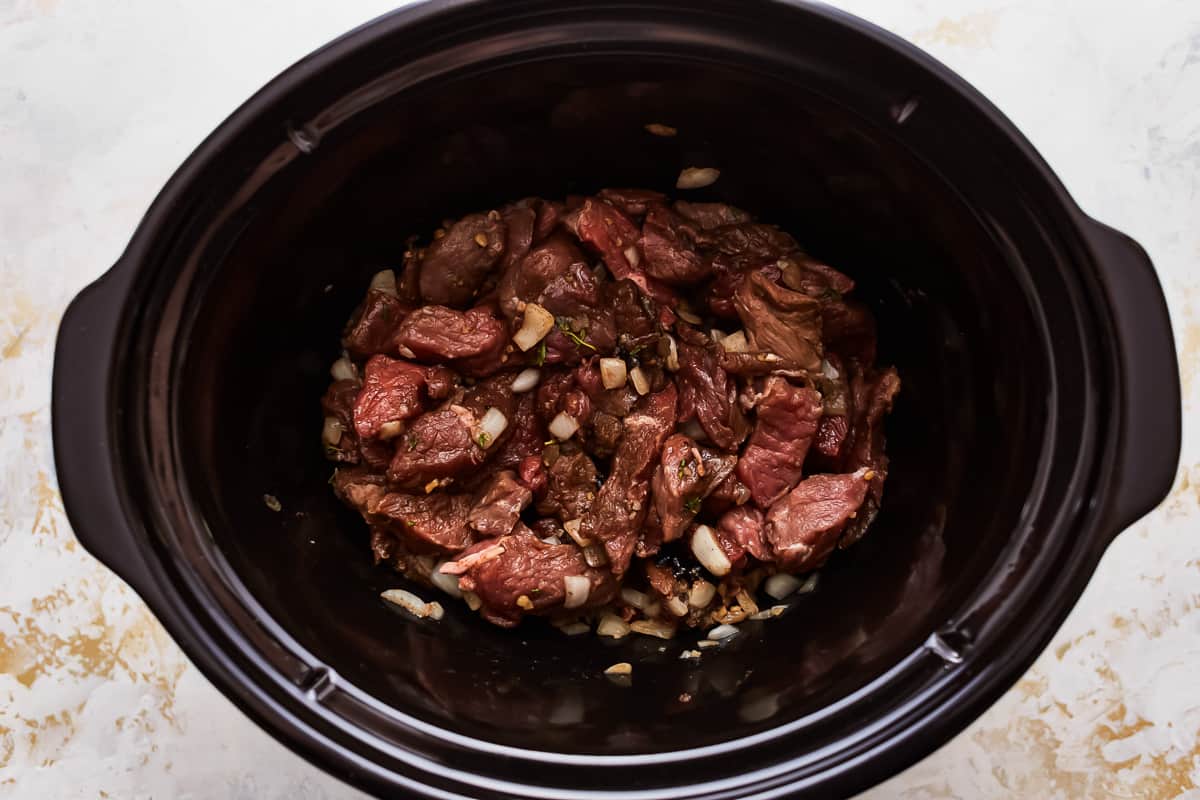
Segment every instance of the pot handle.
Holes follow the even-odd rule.
[[[110,378],[121,356],[116,347],[120,331],[128,270],[122,270],[120,261],[110,271],[80,292],[70,303],[59,326],[53,363],[51,417],[55,468],[66,514],[76,536],[85,549],[131,585],[144,598],[156,593],[145,560],[137,544],[133,524],[122,503],[125,493],[119,482],[114,426],[121,416],[110,388]]]
[[[1102,223],[1090,219],[1089,238],[1096,257],[1105,268],[1103,278],[1113,316],[1120,369],[1119,428],[1111,498],[1107,514],[1112,538],[1158,505],[1172,488],[1179,458],[1181,442],[1181,394],[1178,364],[1168,308],[1151,260],[1145,250],[1132,238]]]

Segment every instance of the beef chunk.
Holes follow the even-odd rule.
[[[787,495],[775,503],[767,513],[765,534],[779,566],[790,572],[806,571],[819,567],[833,550],[845,526],[856,514],[866,498],[872,475],[866,468],[853,473],[833,475],[816,475],[803,480]]]
[[[545,428],[535,411],[536,397],[535,392],[529,392],[520,396],[514,414],[510,417],[506,434],[509,434],[494,456],[494,462],[497,466],[510,469],[516,468],[527,458],[536,456],[539,460],[547,435]]]
[[[866,375],[855,375],[851,382],[855,414],[852,443],[848,445],[843,467],[848,470],[868,469],[870,475],[869,490],[861,512],[847,526],[840,545],[846,547],[860,539],[878,513],[888,469],[888,459],[885,451],[884,418],[891,410],[894,399],[900,388],[900,379],[893,367],[879,372],[872,371]]]
[[[534,496],[541,497],[547,486],[547,475],[543,459],[540,455],[531,455],[521,460],[518,466],[518,478],[522,484],[528,488]]]
[[[874,319],[869,310],[863,304],[848,300],[826,301],[822,306],[822,324],[826,347],[862,368],[871,367],[876,359],[876,333]]]
[[[598,197],[610,203],[631,217],[639,217],[646,214],[649,207],[664,204],[666,197],[660,193],[651,190],[623,188],[606,188],[598,191]]]
[[[322,398],[321,403],[325,416],[337,420],[342,430],[339,440],[336,444],[326,444],[326,456],[336,461],[354,464],[360,461],[358,442],[354,427],[354,405],[361,386],[357,380],[347,379],[333,382],[328,388]]]
[[[594,282],[583,254],[578,247],[566,234],[556,233],[534,247],[518,262],[506,270],[500,281],[498,292],[500,312],[507,318],[514,319],[520,316],[525,303],[534,302],[542,305],[544,301],[556,307],[547,309],[556,314],[571,314],[578,310],[578,303],[569,303],[575,297],[587,298]],[[550,299],[543,296],[552,282],[556,286],[549,291]]]
[[[460,405],[426,413],[418,417],[398,441],[395,454],[387,471],[388,481],[397,487],[415,489],[424,487],[432,481],[459,477],[481,464],[486,459],[486,453],[472,437],[471,428],[476,422],[474,415]]]
[[[760,561],[768,562],[773,560],[773,555],[764,538],[764,529],[765,517],[757,507],[744,505],[727,510],[720,518],[718,525],[718,540],[729,540],[736,543],[739,548]]]
[[[711,273],[711,264],[696,249],[683,220],[664,206],[651,206],[643,225],[641,246],[646,274],[665,283],[684,286],[703,281]]]
[[[725,256],[742,270],[755,269],[767,263],[773,263],[787,256],[801,252],[799,246],[790,235],[773,226],[750,222],[723,225],[705,232],[704,242],[706,246]]]
[[[405,310],[403,303],[396,295],[379,289],[370,289],[362,303],[354,313],[345,330],[341,341],[342,345],[351,356],[362,359],[378,353],[394,352],[394,334],[404,318]]]
[[[646,397],[625,421],[624,434],[612,462],[611,472],[598,493],[596,502],[583,519],[580,532],[585,538],[602,543],[614,574],[621,575],[628,568],[647,509],[648,484],[662,445],[676,423],[677,392],[672,384],[662,391]]]
[[[355,432],[361,439],[379,438],[389,439],[402,433],[404,422],[421,412],[427,368],[381,355],[375,355],[365,365],[363,386],[356,399],[353,415]]]
[[[366,517],[369,508],[379,501],[387,492],[383,476],[366,467],[341,468],[336,470],[332,480],[332,485],[335,495],[347,505]]]
[[[618,280],[628,279],[634,282],[644,294],[660,302],[671,304],[675,299],[674,293],[664,285],[646,274],[640,267],[642,256],[637,246],[642,234],[628,216],[610,204],[599,200],[587,199],[578,213],[576,228],[579,239],[593,248],[602,258],[610,273]]]
[[[467,215],[451,226],[445,234],[431,243],[421,261],[419,283],[420,291],[425,302],[438,305],[463,307],[470,304],[488,275],[499,262],[504,251],[506,235],[505,225],[497,213]]]
[[[717,347],[706,336],[682,327],[677,347],[680,368],[676,374],[680,391],[681,417],[687,419],[694,415],[711,441],[722,449],[735,450],[748,435],[749,425],[736,401],[737,387],[721,367]]]
[[[821,417],[814,440],[814,446],[817,452],[822,456],[825,463],[839,461],[849,429],[849,419],[844,413],[840,415],[826,415]]]
[[[793,488],[800,479],[805,458],[816,431],[822,412],[821,397],[814,389],[793,386],[785,378],[773,377],[768,379],[758,404],[754,431],[737,466],[737,475],[747,485],[756,504],[764,510]]]
[[[677,214],[699,228],[707,230],[728,225],[736,225],[754,221],[749,213],[735,207],[720,203],[693,203],[681,200],[675,202],[673,207]]]
[[[604,307],[611,310],[613,321],[617,335],[617,342],[621,349],[627,352],[641,351],[657,342],[659,335],[657,320],[658,313],[657,304],[641,294],[636,285],[631,280],[623,280],[604,285],[602,298]]]
[[[708,515],[717,516],[730,509],[748,503],[751,499],[750,489],[737,477],[736,471],[715,486],[703,504],[703,512]]]
[[[530,250],[533,245],[537,213],[533,207],[519,203],[504,209],[501,213],[505,225],[506,233],[503,257],[501,263],[502,274],[516,267]]]
[[[396,332],[395,343],[402,353],[409,352],[416,360],[431,362],[451,362],[452,366],[466,374],[478,377],[490,374],[503,366],[507,359],[508,332],[504,324],[485,309],[477,308],[462,312],[442,306],[430,305],[417,309],[407,316]]]
[[[369,519],[384,525],[402,541],[409,550],[420,553],[456,553],[471,545],[473,538],[467,524],[473,498],[439,492],[425,495],[398,493],[387,493],[368,509]]]
[[[537,504],[537,512],[542,515],[552,515],[564,522],[581,518],[591,510],[599,487],[598,473],[592,459],[584,452],[563,453],[551,464],[547,472],[547,489],[545,497]]]
[[[532,501],[532,493],[530,489],[518,482],[514,472],[507,470],[495,474],[488,483],[471,509],[466,523],[475,530],[488,537],[497,537],[509,534],[519,520],[520,514]]]
[[[660,463],[654,471],[651,483],[654,503],[662,533],[662,541],[669,542],[679,538],[699,511],[704,498],[732,472],[737,461],[736,455],[725,455],[711,449],[698,446],[693,440],[681,433],[669,437],[663,444]]]
[[[821,333],[821,303],[806,295],[781,287],[760,273],[750,273],[734,297],[734,304],[745,329],[752,349],[774,353],[809,370],[816,371],[820,369],[822,356]]]
[[[469,563],[472,555],[486,556],[472,563],[462,574],[459,584],[463,590],[473,592],[481,601],[480,613],[489,621],[503,627],[514,627],[526,614],[547,615],[561,611],[565,598],[565,578],[569,576],[585,576],[589,582],[588,598],[580,609],[598,607],[612,600],[618,583],[609,571],[588,566],[579,548],[573,544],[548,544],[540,540],[525,526],[519,525],[512,535],[482,541],[459,557],[462,562]]]
[[[850,292],[854,287],[854,281],[844,274],[822,263],[803,255],[796,255],[780,259],[777,264],[781,271],[780,281],[788,288],[822,299],[840,299],[840,295]]]
[[[414,553],[405,546],[402,540],[389,530],[383,527],[371,526],[370,544],[375,563],[385,563],[411,580],[427,586],[432,586],[430,578],[437,559],[432,555]]]

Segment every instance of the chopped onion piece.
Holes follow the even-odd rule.
[[[533,368],[528,368],[519,373],[511,384],[511,390],[515,393],[519,394],[528,392],[537,387],[540,377],[540,370]]]
[[[541,539],[542,542],[551,545],[556,545],[561,544],[561,540],[556,536],[546,536]]]
[[[645,395],[649,392],[650,384],[648,379],[641,367],[636,367],[629,372],[629,379],[636,391],[640,395]]]
[[[643,127],[651,134],[664,137],[673,137],[678,133],[677,129],[671,126],[660,123],[648,123]]]
[[[622,638],[630,632],[630,626],[619,617],[610,613],[606,613],[601,618],[596,630],[597,635],[615,638]]]
[[[464,591],[463,594],[464,599],[469,608],[473,611],[478,611],[482,604],[482,602],[478,595],[473,592],[468,591]]]
[[[566,635],[573,636],[588,633],[590,629],[589,625],[583,622],[575,622],[569,624],[560,626],[559,630]]]
[[[672,597],[665,602],[665,606],[668,612],[677,617],[684,617],[688,612],[688,605],[685,601],[678,597]]]
[[[691,539],[691,550],[701,564],[714,576],[721,577],[728,574],[732,568],[732,564],[717,541],[713,529],[706,525],[700,525],[693,532]]]
[[[679,659],[684,660],[693,660],[701,658],[702,654],[699,650],[685,650],[681,652]]]
[[[708,606],[714,598],[716,593],[716,588],[712,583],[702,580],[698,580],[692,586],[689,593],[688,604],[694,608],[703,608]]]
[[[498,544],[494,544],[463,557],[443,563],[438,571],[450,575],[460,575],[477,565],[493,559],[505,553],[505,546]]]
[[[675,627],[673,624],[655,620],[638,620],[630,624],[630,628],[633,632],[656,637],[662,639],[672,639],[675,633]]]
[[[682,303],[674,309],[677,316],[687,322],[694,325],[699,325],[702,321],[700,317],[690,310],[691,309]]]
[[[630,246],[624,249],[623,253],[631,267],[637,268],[640,263],[640,253],[635,244]]]
[[[536,303],[526,303],[521,327],[512,338],[513,343],[523,351],[528,351],[544,338],[553,328],[555,324],[555,318],[551,313]]]
[[[812,593],[817,588],[819,577],[818,573],[811,574],[797,590],[797,593],[802,594]]]
[[[710,331],[710,337],[714,343],[720,344],[727,335],[719,329],[713,328]]]
[[[718,179],[720,172],[717,168],[705,167],[701,168],[693,167],[687,167],[680,172],[677,180],[676,187],[683,190],[702,188],[710,185]]]
[[[353,363],[347,357],[342,357],[335,361],[331,367],[330,373],[334,380],[338,381],[345,380],[357,380],[357,371]]]
[[[778,573],[767,578],[764,584],[764,592],[776,600],[783,600],[801,587],[802,581],[794,576],[786,573]]]
[[[627,587],[623,587],[620,593],[621,599],[627,604],[639,610],[645,609],[648,599],[646,594],[637,590]]]
[[[581,517],[563,522],[564,529],[571,538],[581,547],[586,547],[592,544],[592,540],[583,536],[580,532],[582,521]]]
[[[765,609],[746,618],[752,621],[762,621],[771,618],[773,615],[770,609]]]
[[[340,441],[344,429],[340,421],[334,417],[325,417],[324,422],[322,436],[323,441],[327,444],[336,446]]]
[[[619,662],[612,665],[605,670],[603,674],[618,676],[629,676],[632,672],[632,665],[628,662]]]
[[[837,380],[840,376],[838,371],[828,359],[823,359],[821,365],[823,375],[831,380]]]
[[[495,407],[489,407],[472,431],[472,438],[481,448],[486,449],[495,443],[508,426],[508,419],[500,409]]]
[[[723,338],[720,343],[725,351],[741,353],[749,351],[749,347],[744,330],[739,330]]]
[[[404,429],[404,423],[398,420],[394,420],[385,423],[380,426],[379,433],[379,438],[384,441],[387,441],[394,438],[402,433]]]
[[[564,441],[572,437],[579,430],[579,423],[575,418],[565,412],[560,412],[551,422],[548,428],[550,434],[561,441]]]
[[[590,579],[585,576],[568,575],[563,578],[565,591],[564,608],[570,609],[582,606],[588,600],[591,584]]]
[[[614,389],[619,388],[625,384],[627,379],[627,368],[625,362],[619,358],[604,357],[599,360],[599,365],[602,382],[605,389]]]
[[[652,600],[647,603],[643,610],[643,615],[648,618],[658,617],[660,614],[662,609],[661,604],[658,600]]]
[[[608,558],[604,548],[600,543],[590,543],[582,548],[583,555],[587,564],[592,567],[599,567],[608,564]]]
[[[460,599],[463,595],[459,587],[459,581],[457,576],[440,572],[440,563],[431,571],[430,580],[434,586],[447,594]]]
[[[440,621],[444,615],[444,610],[441,604],[436,601],[431,601],[426,605],[427,614],[430,618],[436,621]]]
[[[697,646],[701,649],[706,649],[720,645],[719,642],[714,640],[708,639],[704,639],[697,642]]]
[[[680,367],[676,342],[673,336],[667,334],[666,337],[668,350],[665,361],[666,368],[671,371],[678,371]]]
[[[734,626],[726,624],[722,624],[715,627],[709,631],[707,635],[710,640],[719,641],[732,637],[738,634],[739,630]]]
[[[375,290],[381,291],[392,296],[398,296],[396,277],[393,270],[387,269],[378,272],[372,277],[369,288]]]
[[[384,600],[400,607],[417,617],[421,618],[430,617],[436,620],[441,619],[443,615],[443,608],[437,602],[427,603],[415,594],[402,589],[392,589],[383,592],[381,596]]]

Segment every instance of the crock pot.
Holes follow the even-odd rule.
[[[58,479],[78,540],[140,594],[199,669],[266,731],[329,772],[374,793],[425,797],[616,798],[754,798],[849,794],[887,777],[945,742],[1001,695],[1036,658],[1078,598],[1110,540],[1165,496],[1176,468],[1181,429],[1178,373],[1167,309],[1148,257],[1135,242],[1086,216],[1015,127],[968,85],[926,55],[868,24],[823,6],[741,0],[559,2],[449,0],[402,10],[356,30],[296,64],[244,104],[199,147],[161,191],[117,265],[73,301],[61,324],[54,368],[53,426]],[[734,641],[694,663],[677,657],[689,642],[563,636],[546,625],[497,630],[455,603],[440,623],[414,621],[378,599],[400,577],[371,563],[362,522],[333,498],[320,445],[321,397],[345,321],[375,270],[398,264],[406,238],[442,220],[527,195],[558,197],[614,185],[669,190],[682,166],[718,166],[721,180],[692,197],[733,202],[790,231],[814,254],[853,276],[880,322],[880,362],[897,364],[904,386],[888,425],[891,474],[882,511],[869,536],[823,569],[818,589],[778,620],[748,624]],[[619,660],[635,664],[631,687],[612,684],[601,671]],[[647,134],[649,122],[677,128],[674,138]]]

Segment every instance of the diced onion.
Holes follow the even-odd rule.
[[[563,578],[565,591],[564,608],[570,609],[582,606],[588,600],[591,584],[590,579],[585,576],[568,575]]]
[[[713,328],[710,331],[710,337],[714,343],[720,344],[727,335],[719,329]]]
[[[650,384],[648,379],[641,367],[636,367],[629,372],[629,380],[633,385],[636,392],[640,395],[645,395],[649,392]]]
[[[394,271],[390,269],[386,269],[378,272],[372,277],[370,284],[370,289],[377,290],[393,296],[398,296],[396,277]]]
[[[747,352],[749,348],[744,330],[739,330],[721,339],[720,343],[724,350],[728,352]]]
[[[692,586],[689,593],[688,604],[694,608],[705,608],[711,603],[715,596],[716,592],[716,588],[712,583],[702,580],[698,580]]]
[[[494,544],[470,554],[451,561],[444,562],[438,571],[449,575],[460,575],[477,565],[489,561],[502,555],[506,552],[505,547],[500,544]]]
[[[543,543],[551,545],[556,545],[561,544],[561,540],[556,536],[547,536],[540,539]]]
[[[802,585],[802,581],[794,576],[786,573],[778,573],[768,577],[764,583],[764,592],[776,600],[782,600],[795,592]]]
[[[715,627],[708,632],[707,636],[709,640],[720,641],[732,637],[738,634],[739,630],[734,626],[726,624],[722,624]]]
[[[540,377],[540,370],[533,368],[528,368],[519,373],[511,384],[511,390],[518,394],[527,392],[537,387]]]
[[[599,360],[599,365],[602,382],[606,389],[615,389],[625,385],[627,378],[627,368],[625,362],[619,358],[604,357]]]
[[[325,417],[324,422],[322,436],[323,441],[327,444],[336,446],[340,441],[344,428],[340,421],[334,417]]]
[[[581,529],[582,519],[576,518],[563,523],[564,529],[571,538],[581,547],[586,547],[592,544],[592,540],[582,535],[580,531]]]
[[[462,592],[459,587],[459,580],[457,576],[444,573],[440,571],[441,564],[438,564],[431,573],[430,578],[431,582],[434,586],[452,597],[458,598],[462,598]]]
[[[688,612],[688,604],[679,597],[672,597],[665,601],[666,610],[676,617],[684,617]]]
[[[574,622],[559,627],[559,629],[564,635],[572,636],[584,634],[590,631],[589,625],[583,622]]]
[[[630,632],[630,626],[619,617],[610,613],[606,613],[601,618],[596,630],[597,635],[614,638],[622,638]]]
[[[608,563],[608,558],[605,549],[601,544],[592,542],[583,547],[582,550],[586,563],[592,567],[598,567],[603,566]]]
[[[678,317],[691,324],[698,325],[702,322],[701,318],[693,312],[692,312],[690,308],[682,304],[682,303],[674,309],[674,310]]]
[[[684,190],[701,188],[711,185],[719,178],[720,173],[719,169],[708,167],[687,167],[680,172],[677,180],[676,187]]]
[[[613,664],[604,671],[605,675],[620,676],[629,676],[632,672],[632,665],[628,662],[621,662]]]
[[[623,587],[620,593],[621,599],[627,604],[639,610],[645,609],[648,601],[647,595],[637,590],[627,587]]]
[[[818,573],[812,573],[796,591],[800,594],[805,594],[813,592],[817,588],[819,577]]]
[[[472,433],[474,440],[485,450],[495,443],[508,426],[508,419],[501,410],[495,407],[489,407]]]
[[[682,660],[691,660],[700,659],[702,655],[699,650],[683,650],[679,657]]]
[[[551,422],[548,427],[549,433],[562,442],[572,437],[579,430],[579,423],[575,418],[565,412],[560,412]]]
[[[732,568],[732,564],[717,541],[713,529],[706,525],[700,525],[694,531],[691,538],[691,548],[698,561],[714,576],[721,577],[728,574]]]
[[[825,359],[823,359],[821,365],[823,375],[831,380],[837,380],[840,376],[838,370],[834,367],[832,363]]]
[[[704,639],[697,642],[697,646],[701,649],[706,649],[720,645],[719,642],[714,640],[708,639]]]
[[[331,367],[330,373],[334,380],[356,380],[358,376],[356,368],[348,358],[343,357],[335,361]]]
[[[523,351],[528,351],[546,336],[554,328],[555,318],[551,313],[539,305],[532,303],[527,303],[525,307],[522,325],[512,339],[513,343]]]
[[[675,633],[675,627],[673,624],[656,620],[639,620],[630,624],[630,628],[633,632],[656,637],[662,639],[671,639]]]
[[[404,423],[398,420],[394,420],[385,423],[380,426],[379,433],[379,439],[386,441],[392,439],[401,434],[404,429]]]
[[[630,265],[635,268],[639,266],[640,262],[640,253],[635,245],[631,245],[622,251]]]
[[[463,598],[468,606],[472,611],[476,611],[481,607],[482,602],[478,595],[473,592],[465,591],[463,594]]]
[[[666,368],[671,371],[678,371],[680,367],[678,356],[678,350],[674,337],[668,334],[666,337],[668,350],[665,361]]]
[[[382,592],[381,597],[388,602],[397,605],[417,617],[422,618],[428,617],[438,620],[442,618],[444,611],[440,604],[436,602],[427,603],[415,594],[402,589],[393,589]]]
[[[643,127],[651,134],[664,137],[674,137],[677,133],[677,128],[660,123],[648,123]]]

